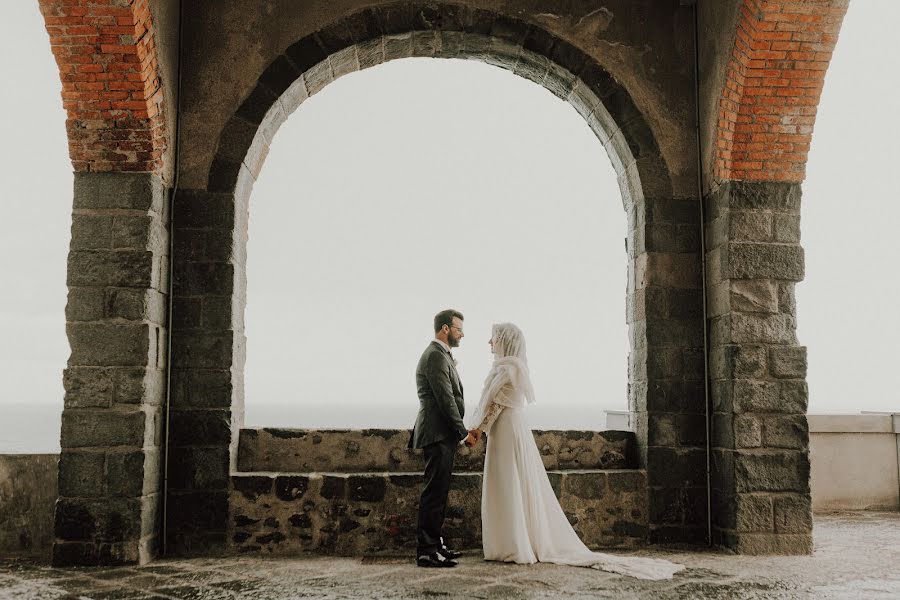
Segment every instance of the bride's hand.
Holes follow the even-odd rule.
[[[467,436],[464,440],[465,445],[470,448],[474,446],[477,442],[477,438],[473,433],[473,431],[470,431]]]

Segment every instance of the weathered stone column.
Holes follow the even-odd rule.
[[[647,469],[649,497],[650,537],[651,542],[702,542],[706,535],[706,441],[700,245],[700,211],[697,199],[649,198],[644,201],[643,212],[629,216],[631,227],[629,251],[629,322],[632,350],[629,356],[629,407],[634,415],[641,465]]]
[[[800,183],[726,182],[707,196],[707,250],[713,420],[713,541],[746,554],[803,554],[812,550],[808,446],[806,364],[805,348],[796,344],[794,285],[803,278],[804,258],[799,242]]]
[[[245,261],[249,190],[238,186],[239,193],[221,193],[201,191],[180,191],[174,200],[174,282],[172,380],[168,473],[167,553],[181,556],[219,554],[225,551],[231,464],[236,464],[237,437],[243,422],[243,376],[245,357],[243,309],[246,292]]]
[[[81,172],[75,174],[73,224],[68,266],[67,334],[72,351],[64,374],[65,400],[62,418],[59,487],[55,526],[54,565],[79,565],[147,562],[157,554],[161,487],[160,472],[167,337],[166,322],[168,271],[167,190],[158,176],[148,173],[103,173]]]

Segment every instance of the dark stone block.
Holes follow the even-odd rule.
[[[628,521],[621,520],[614,523],[612,529],[613,532],[618,535],[629,537],[645,539],[648,534],[648,526]]]
[[[356,529],[360,527],[360,524],[358,522],[351,519],[342,519],[339,526],[339,531],[342,533],[347,533]]]
[[[562,40],[557,40],[548,58],[577,77],[585,70],[589,60],[587,56],[580,50],[574,46]]]
[[[371,512],[371,509],[359,508],[353,511],[353,514],[358,517],[364,517],[368,516]]]
[[[320,30],[315,34],[321,45],[329,55],[354,45],[353,35],[349,27],[346,19],[342,19]]]
[[[349,497],[351,501],[356,501],[377,502],[383,500],[386,489],[386,479],[380,476],[352,476],[348,479]]]
[[[528,25],[520,21],[499,16],[494,19],[491,25],[489,36],[504,40],[516,46],[521,46],[529,30]]]
[[[274,529],[279,529],[280,527],[278,520],[273,517],[269,517],[264,520],[264,526]]]
[[[261,83],[258,83],[238,108],[235,114],[243,118],[252,123],[260,124],[263,120],[269,110],[278,98],[278,94]],[[271,73],[269,75],[270,80],[277,76]]]
[[[252,123],[240,116],[236,115],[230,118],[223,128],[220,138],[217,153],[217,157],[237,163],[243,162],[257,134],[258,124]]]
[[[227,525],[228,509],[228,491],[218,491],[182,492],[170,490],[168,501],[169,532],[173,535],[180,535],[187,538],[194,538],[198,541],[207,540],[213,541],[208,534],[216,533],[220,543],[225,543],[224,534]],[[188,539],[182,543],[190,543]]]
[[[423,479],[421,475],[391,474],[389,476],[389,480],[392,485],[402,488],[411,488],[419,486],[423,484]]]
[[[141,250],[124,251],[91,250],[89,251],[71,251],[68,256],[67,283],[70,287],[84,286],[91,287],[101,287],[106,286],[147,288],[151,286],[153,273],[153,252]]]
[[[255,502],[259,497],[271,493],[272,489],[273,479],[267,476],[235,476],[231,478],[234,490],[240,493],[247,499]]]
[[[383,7],[378,11],[378,15],[382,31],[387,35],[395,35],[412,31],[415,20],[414,13],[412,5],[405,3],[395,5],[391,5]]]
[[[172,406],[176,408],[230,408],[232,399],[232,374],[230,369],[172,369]]]
[[[72,448],[120,446],[142,447],[144,440],[144,430],[146,415],[140,411],[129,412],[65,410],[62,415],[61,444],[63,449]]]
[[[579,73],[579,77],[582,81],[596,96],[602,100],[615,92],[620,86],[608,72],[592,60],[588,60]]]
[[[382,33],[379,21],[371,9],[367,9],[357,13],[345,19],[346,27],[349,29],[351,37],[354,43],[361,43],[379,37]]]
[[[235,332],[227,331],[199,332],[185,332],[173,337],[172,358],[172,367],[179,368],[218,369],[224,370],[232,367],[232,352]]]
[[[145,487],[145,461],[160,461],[158,452],[145,454],[145,450],[136,452],[110,452],[107,457],[107,491],[110,496],[125,497],[136,497],[142,495]],[[150,471],[159,473],[158,466],[152,464]],[[151,486],[155,485],[155,481],[150,482]]]
[[[259,523],[260,519],[254,519],[249,517],[245,515],[234,515],[233,520],[234,524],[239,527],[247,527]]]
[[[210,169],[207,182],[207,189],[212,192],[234,192],[237,182],[238,176],[242,167],[242,162],[231,160],[217,154],[213,159]]]
[[[286,49],[285,54],[297,68],[300,72],[304,72],[327,58],[329,53],[321,44],[316,35],[310,35],[300,40]]]
[[[328,475],[324,475],[320,492],[320,496],[327,499],[337,499],[346,497],[347,483],[347,478]]]
[[[722,199],[727,207],[738,209],[769,209],[799,211],[802,194],[801,183],[773,182],[728,181],[719,188],[718,199]]]
[[[171,446],[219,445],[227,447],[230,443],[231,435],[231,411],[223,409],[199,409],[197,410],[175,410],[170,413],[170,442]]]
[[[261,544],[278,543],[282,542],[286,539],[285,535],[280,532],[276,532],[260,535],[256,537],[255,541]]]
[[[259,81],[263,85],[277,96],[279,96],[293,84],[302,74],[288,58],[282,55],[277,57],[266,69],[260,77]]]
[[[105,467],[105,452],[69,452],[65,451],[60,454],[59,465],[59,495],[63,497],[69,496],[82,497],[96,497],[104,494]]]
[[[471,30],[472,16],[471,9],[463,6],[447,4],[438,4],[440,29],[443,31],[450,31],[459,32]]]
[[[186,262],[176,264],[174,272],[174,291],[177,296],[205,295],[222,296],[230,296],[234,290],[234,278],[235,266],[227,262],[221,263]]]
[[[218,193],[184,190],[177,193],[173,205],[173,223],[176,229],[218,228],[230,231],[234,227],[235,213],[235,206],[234,195],[227,193]]]
[[[95,537],[97,530],[97,525],[88,505],[82,501],[60,498],[57,502],[55,514],[55,524],[54,529],[56,538],[69,541],[78,541],[91,540]]]
[[[53,546],[52,565],[56,567],[95,566],[100,565],[99,552],[98,546],[94,543],[86,542],[57,541]]]
[[[559,472],[548,472],[547,475],[554,493],[558,499],[560,498],[562,486],[563,475]]]
[[[230,457],[227,443],[217,448],[213,447],[200,448],[190,447],[171,447],[169,451],[169,485],[174,489],[183,490],[226,489],[229,481],[229,465]]]
[[[614,493],[622,493],[639,492],[646,489],[646,478],[645,474],[639,471],[618,471],[609,473],[607,479],[610,490]]]
[[[167,195],[166,189],[159,176],[149,173],[99,172],[74,172],[74,209],[120,209],[153,210],[162,213]]]
[[[309,481],[308,477],[302,476],[280,476],[275,479],[275,493],[277,498],[284,501],[290,501],[297,500],[303,497],[309,486]]]
[[[552,35],[541,29],[532,27],[528,31],[521,45],[527,50],[548,58],[551,56],[555,45],[557,41]]]
[[[487,36],[490,35],[491,28],[493,23],[497,17],[497,15],[489,11],[477,9],[468,9],[468,13],[466,16],[466,27],[464,31],[475,34]]]
[[[246,541],[253,536],[251,533],[243,532],[236,532],[232,538],[234,542],[240,544]]]
[[[298,514],[294,514],[289,517],[289,521],[292,526],[302,528],[309,528],[313,525],[311,519],[308,514],[302,513]]]

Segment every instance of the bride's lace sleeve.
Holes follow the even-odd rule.
[[[484,417],[478,427],[483,432],[488,432],[495,421],[505,407],[495,402],[491,402],[490,406],[486,412]]]

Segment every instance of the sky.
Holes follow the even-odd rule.
[[[302,105],[278,133],[252,196],[248,269],[246,400],[247,424],[304,427],[410,427],[417,407],[413,374],[419,354],[431,336],[431,318],[438,309],[455,306],[465,314],[465,337],[457,353],[468,404],[474,406],[491,359],[487,343],[492,322],[513,321],[525,331],[538,402],[529,415],[535,428],[603,428],[603,409],[626,409],[625,218],[612,168],[603,148],[573,109],[539,86],[499,69],[468,61],[406,59],[345,76]],[[893,46],[892,24],[900,20],[900,4],[890,0],[854,0],[846,17],[822,96],[803,190],[802,241],[806,254],[806,280],[797,286],[799,342],[808,347],[811,414],[900,410],[900,403],[886,375],[895,368],[900,320],[895,238],[900,214],[891,176],[900,158],[897,146],[900,57]],[[0,451],[56,451],[63,391],[60,378],[69,352],[64,330],[65,276],[72,193],[58,76],[36,2],[9,2],[0,7],[0,54],[7,81],[17,81],[0,99],[0,161],[6,213],[0,223],[0,337],[0,411]]]

